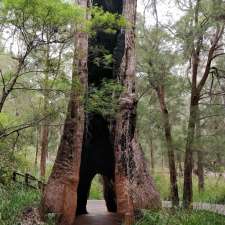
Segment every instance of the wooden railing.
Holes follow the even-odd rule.
[[[23,174],[20,173],[16,171],[14,171],[12,176],[12,180],[15,182],[20,183],[26,185],[26,186],[31,188],[43,190],[45,186],[45,183],[39,180],[33,176],[27,173]]]

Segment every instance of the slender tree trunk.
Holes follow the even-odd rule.
[[[166,105],[165,98],[165,94],[163,85],[159,85],[159,86],[157,89],[157,93],[160,104],[161,112],[162,113],[164,129],[166,142],[168,155],[169,164],[170,180],[170,185],[172,201],[172,205],[175,206],[179,206],[179,197],[177,181],[177,175],[175,159],[174,149],[172,140],[171,127],[168,110]]]
[[[193,146],[195,134],[195,130],[197,118],[197,111],[199,99],[198,94],[196,96],[196,93],[192,91],[189,120],[188,126],[186,148],[185,154],[184,171],[184,183],[183,202],[183,207],[187,209],[192,208],[193,193],[192,186],[192,178],[193,158]]]
[[[203,160],[204,158],[203,153],[202,151],[198,151],[197,153],[198,159],[198,164],[197,162],[198,168],[197,167],[198,179],[198,188],[199,192],[203,192],[204,190],[205,183],[204,180],[204,171]]]
[[[193,196],[192,183],[192,177],[193,159],[192,155],[194,138],[195,136],[195,131],[198,113],[199,102],[200,98],[200,94],[208,78],[210,71],[212,61],[215,57],[214,53],[218,46],[218,43],[222,36],[224,31],[224,24],[220,27],[218,26],[213,36],[212,44],[210,48],[208,53],[207,60],[205,68],[203,75],[201,79],[197,85],[197,80],[198,70],[200,58],[200,53],[202,46],[203,36],[200,36],[196,44],[198,45],[193,49],[192,62],[192,86],[191,95],[190,112],[188,126],[186,146],[185,154],[184,171],[184,181],[183,204],[183,208],[192,208],[192,200]],[[196,19],[195,23],[198,24],[198,12],[200,0],[198,0],[196,4],[197,4],[196,9]]]
[[[47,115],[47,118],[44,119],[42,127],[41,148],[40,168],[40,175],[42,180],[45,180],[46,170],[46,164],[48,152],[48,147],[49,129],[49,119]],[[49,90],[48,92],[49,84],[49,76],[48,72],[45,73],[44,82],[44,88],[43,86],[44,91],[43,95],[44,99],[43,106],[43,112],[45,116],[48,113],[49,109]],[[48,44],[46,48],[46,53],[45,70],[48,71],[50,66],[50,47]],[[49,39],[47,34],[47,42],[49,42]]]
[[[177,155],[177,159],[179,171],[179,176],[183,176],[183,171],[182,164],[181,153],[178,153]]]
[[[197,117],[196,130],[196,134],[197,144],[196,142],[197,148],[197,168],[198,184],[198,188],[199,192],[205,191],[204,190],[204,167],[203,162],[204,158],[203,153],[200,149],[201,149],[201,145],[199,144],[199,140],[201,135],[200,118],[200,112],[198,107]]]
[[[38,160],[39,146],[39,142],[40,130],[38,126],[36,129],[36,148],[35,159],[34,163],[35,167],[36,170],[38,166]]]
[[[38,159],[39,145],[39,134],[40,136],[39,131],[39,127],[37,127],[36,132],[36,149],[34,163],[35,167],[37,167]]]
[[[75,47],[73,65],[72,83],[71,92],[64,128],[55,163],[50,177],[46,186],[42,197],[41,212],[43,218],[46,213],[52,212],[59,215],[59,225],[72,225],[74,222],[76,214],[77,200],[77,191],[79,180],[80,165],[83,140],[85,116],[84,109],[84,98],[86,93],[88,72],[87,68],[88,48],[88,35],[83,30],[86,30],[81,26],[76,29],[75,40]],[[79,0],[77,3],[87,11],[89,0]],[[84,20],[87,16],[86,13]]]
[[[154,150],[153,141],[151,137],[150,142],[150,150],[151,164],[151,172],[153,175],[155,167],[154,154]]]
[[[48,145],[49,129],[48,122],[46,121],[44,121],[44,125],[42,127],[42,133],[41,150],[40,167],[40,173],[41,179],[45,180],[46,172],[46,164],[48,152]]]
[[[163,171],[164,169],[164,154],[162,150],[161,159],[161,167]]]
[[[121,29],[121,36],[124,40],[124,48],[122,61],[120,66],[119,77],[120,82],[125,87],[120,97],[120,109],[116,119],[115,142],[114,146],[115,150],[115,182],[117,201],[117,211],[124,216],[125,221],[133,221],[134,217],[134,210],[138,208],[156,208],[160,207],[159,195],[156,191],[151,178],[148,173],[145,159],[139,144],[138,144],[135,130],[136,124],[136,112],[137,104],[135,98],[135,35],[136,9],[137,1],[135,0],[123,0],[123,15],[130,25],[125,29]]]

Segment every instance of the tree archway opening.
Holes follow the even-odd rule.
[[[103,195],[106,203],[106,206],[109,212],[117,212],[114,184],[115,162],[113,147],[112,139],[110,135],[109,128],[109,122],[99,114],[93,114],[88,116],[88,122],[86,127],[85,136],[85,144],[82,153],[79,182],[77,196],[77,215],[87,214],[87,200],[88,200],[92,182],[95,176],[99,174],[102,178],[103,191]]]

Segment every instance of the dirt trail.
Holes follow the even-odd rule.
[[[119,225],[121,224],[121,220],[117,214],[115,213],[111,213],[107,212],[107,210],[105,206],[105,202],[101,200],[89,200],[87,205],[87,209],[89,213],[90,214],[84,215],[82,215],[77,218],[76,221],[74,225]]]

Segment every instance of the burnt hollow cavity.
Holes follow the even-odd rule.
[[[77,213],[78,215],[87,213],[86,206],[89,193],[92,181],[96,174],[101,174],[104,178],[104,195],[106,202],[109,211],[116,212],[116,204],[114,196],[113,185],[114,176],[114,170],[115,164],[114,159],[113,146],[111,142],[110,137],[107,121],[100,116],[101,115],[93,114],[89,115],[88,122],[89,124],[87,128],[88,132],[86,138],[85,147],[82,153],[82,158],[80,172],[80,180],[78,188],[78,200]]]
[[[86,214],[87,212],[86,206],[92,181],[96,174],[102,175],[103,179],[103,188],[106,205],[109,212],[117,212],[116,200],[114,188],[114,177],[115,165],[113,141],[113,131],[112,127],[113,122],[104,117],[100,114],[94,113],[86,113],[86,120],[84,136],[84,143],[82,152],[80,172],[80,177],[77,194],[78,195],[77,204],[77,215]],[[99,87],[104,79],[117,79],[117,72],[123,55],[124,45],[124,40],[119,31],[115,34],[107,34],[102,32],[98,32],[95,37],[89,40],[88,79],[89,87],[96,86],[94,87]],[[93,4],[101,7],[105,10],[113,13],[122,14],[122,10],[123,0],[93,0]],[[95,57],[102,57],[102,53],[94,50],[97,48],[102,47],[113,55],[113,62],[109,67],[97,66],[94,62]]]

